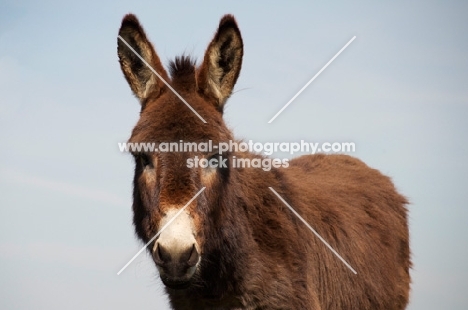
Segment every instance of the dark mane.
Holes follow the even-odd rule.
[[[180,55],[182,56],[177,56],[174,61],[171,61],[169,65],[170,74],[172,79],[175,80],[182,77],[193,76],[194,76],[195,68],[196,64],[196,60],[191,57],[192,56],[184,55]]]

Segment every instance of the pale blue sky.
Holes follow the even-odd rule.
[[[200,59],[223,14],[231,13],[236,16],[244,39],[245,53],[242,73],[224,116],[238,137],[260,141],[354,141],[357,147],[355,156],[392,177],[398,189],[410,199],[410,223],[414,265],[411,310],[467,309],[468,262],[468,190],[468,121],[468,40],[467,3],[462,1],[393,1],[386,4],[365,1],[351,4],[347,2],[273,2],[263,3],[203,1],[195,3],[152,1],[148,3],[80,1],[64,2],[0,1],[0,309],[169,309],[155,269],[148,256],[142,255],[118,277],[117,272],[142,245],[134,237],[131,221],[131,185],[133,165],[130,155],[119,153],[117,143],[126,140],[138,117],[139,107],[120,71],[116,54],[117,34],[123,14],[136,13],[164,62],[183,52],[192,54]],[[267,121],[354,35],[358,38],[270,125]]]

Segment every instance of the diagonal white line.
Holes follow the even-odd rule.
[[[179,95],[177,91],[171,87],[169,83],[168,83],[144,60],[123,38],[119,35],[118,36],[118,37],[135,55],[153,72],[170,90],[199,118],[203,123],[207,123],[206,122],[196,111],[183,97]]]
[[[268,123],[272,123],[272,121],[278,117],[280,113],[281,113],[299,96],[309,85],[311,83],[321,74],[321,72],[325,70],[335,59],[337,57],[355,40],[356,36],[354,36],[330,61],[326,63],[324,67],[316,74],[312,77],[312,79],[307,82],[299,91],[299,92],[294,95],[286,104],[280,111],[278,111],[274,117],[268,121]]]
[[[320,236],[303,218],[285,201],[272,187],[268,187],[288,208],[306,225],[323,243],[341,260],[354,274],[358,273],[351,267],[349,263],[348,263]]]
[[[144,246],[144,247],[139,250],[133,257],[116,275],[120,275],[136,258],[138,256],[146,249],[148,245],[154,241],[174,220],[189,206],[191,202],[195,200],[199,194],[200,194],[204,191],[206,187],[203,187],[194,197],[187,202],[187,204],[176,213],[173,218],[166,223],[155,236],[150,239]]]

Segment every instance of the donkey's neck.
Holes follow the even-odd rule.
[[[219,204],[213,207],[220,212],[215,212],[215,219],[211,231],[206,231],[208,235],[216,234],[215,238],[208,237],[210,244],[206,244],[207,251],[205,259],[206,263],[203,277],[210,293],[220,298],[230,296],[236,296],[245,291],[248,280],[253,270],[260,274],[263,268],[261,260],[252,253],[259,253],[259,235],[263,234],[257,228],[265,226],[260,223],[271,221],[272,213],[265,212],[265,209],[277,207],[277,202],[268,187],[281,188],[282,172],[276,168],[266,171],[260,168],[232,168],[228,180],[220,190],[218,200]],[[250,158],[259,158],[256,154]]]

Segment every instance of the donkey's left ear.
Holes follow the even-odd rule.
[[[216,98],[216,108],[222,112],[224,104],[231,94],[240,72],[242,63],[243,53],[243,44],[241,34],[233,15],[225,15],[221,20],[217,32],[209,45],[205,54],[203,62],[197,74],[197,81],[199,89],[205,94]]]

